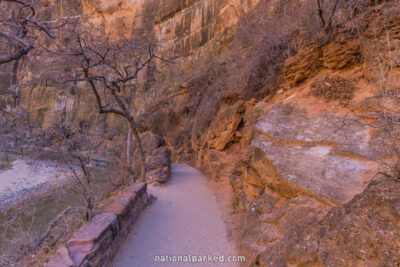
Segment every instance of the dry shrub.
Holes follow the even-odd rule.
[[[20,209],[5,211],[1,211],[1,215],[8,216],[6,220],[0,222],[0,266],[43,266],[43,263],[52,255],[47,252],[52,249],[56,249],[58,245],[66,242],[70,237],[73,232],[77,230],[83,222],[83,218],[80,212],[76,208],[63,216],[54,226],[46,237],[40,243],[43,228],[48,226],[48,218],[41,213],[40,209],[33,208],[27,209],[23,207]],[[61,207],[57,205],[54,209],[59,210]],[[49,210],[48,213],[54,213]]]
[[[338,76],[331,77],[327,76],[321,76],[314,81],[311,86],[312,90],[311,89],[310,95],[317,97],[322,97],[329,102],[330,101],[338,101],[342,105],[346,106],[349,102],[354,96],[354,92],[356,88],[352,81],[347,80],[342,77]]]
[[[362,16],[368,8],[383,2],[392,2],[390,1],[366,0],[347,0],[321,1],[324,20],[331,19],[329,30],[325,27],[315,0],[296,1],[290,0],[283,0],[279,1],[260,1],[257,7],[248,14],[241,17],[235,40],[236,45],[242,48],[251,48],[251,53],[247,63],[248,72],[246,80],[244,94],[251,94],[257,99],[275,93],[276,82],[282,71],[283,65],[286,59],[296,54],[299,49],[312,43],[322,46],[331,41],[337,34],[344,32],[352,36],[362,31],[364,20]]]
[[[37,247],[36,240],[37,242],[37,237],[34,232],[21,229],[17,234],[17,235],[7,242],[7,250],[3,253],[0,254],[0,266],[21,266],[21,261],[32,253],[36,251]]]
[[[244,72],[244,82],[242,94],[245,100],[253,98],[260,100],[267,96],[275,94],[278,85],[281,81],[283,67],[286,59],[294,55],[300,47],[306,45],[317,37],[321,30],[321,27],[318,22],[318,16],[313,2],[309,1],[297,1],[284,0],[280,1],[260,1],[257,7],[240,18],[239,26],[234,41],[234,45],[240,49],[245,48],[250,48],[250,54],[240,67],[240,72]]]
[[[35,209],[31,209],[30,211],[20,212],[14,214],[1,210],[0,215],[4,216],[0,223],[0,266],[22,266],[18,264],[23,258],[32,253],[37,249],[37,242],[39,235],[36,231],[33,231],[35,216]],[[32,219],[24,221],[23,217],[27,215],[24,213],[29,213]],[[4,221],[4,218],[8,218],[9,219]]]

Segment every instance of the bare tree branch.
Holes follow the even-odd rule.
[[[38,246],[40,246],[43,242],[50,234],[52,230],[57,224],[59,220],[63,217],[71,210],[71,206],[69,206],[66,208],[51,221],[48,226],[46,230],[43,234],[41,238],[40,238],[38,242]]]
[[[99,113],[104,114],[112,113],[124,117],[135,138],[136,144],[140,152],[139,155],[141,170],[141,179],[144,180],[146,171],[144,154],[139,135],[139,126],[133,115],[132,106],[134,102],[140,74],[146,70],[154,59],[167,60],[155,54],[156,47],[151,40],[135,37],[120,39],[116,42],[112,41],[108,37],[98,33],[96,29],[86,27],[81,23],[78,22],[70,24],[63,28],[63,36],[68,38],[71,41],[65,46],[60,46],[57,51],[50,51],[72,60],[75,67],[74,73],[65,78],[65,83],[73,83],[85,81],[95,98],[95,102]]]
[[[57,25],[53,25],[52,22],[43,21],[37,18],[36,5],[34,1],[29,2],[20,0],[0,0],[0,4],[4,3],[8,3],[5,9],[0,10],[0,36],[5,43],[1,46],[0,55],[0,65],[19,60],[26,55],[36,47],[41,40],[40,33],[44,33],[47,38],[54,39],[56,36],[53,30],[58,29],[66,24],[68,20],[67,18],[61,20],[61,24]],[[14,10],[18,12],[11,12]]]

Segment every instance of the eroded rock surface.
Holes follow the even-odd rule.
[[[354,220],[349,209],[357,209],[359,214],[378,213],[380,208],[378,204],[374,206],[373,202],[382,203],[378,196],[391,200],[391,193],[386,196],[384,192],[389,188],[388,184],[398,187],[393,191],[400,190],[399,184],[388,181],[380,183],[374,182],[364,191],[368,184],[376,175],[378,168],[377,159],[386,154],[382,134],[353,119],[350,114],[342,111],[331,111],[315,106],[300,105],[294,106],[289,100],[267,108],[259,118],[255,126],[255,133],[244,159],[240,160],[229,176],[236,195],[238,207],[245,213],[242,220],[241,247],[249,258],[256,259],[261,255],[258,262],[263,266],[286,266],[290,263],[296,266],[359,266],[384,266],[385,257],[377,257],[377,262],[384,264],[361,265],[361,258],[368,262],[372,256],[373,249],[365,250],[354,241],[354,247],[347,250],[348,256],[341,258],[338,251],[346,249],[343,244],[357,235],[369,231],[361,226],[369,222]],[[397,235],[393,228],[375,221],[370,223],[378,232]],[[397,219],[394,211],[390,211],[386,224],[395,225]],[[387,244],[385,251],[392,254],[388,256],[391,260],[396,259],[391,251],[395,251],[397,245]],[[352,256],[352,250],[363,253],[360,257]],[[324,253],[319,239],[325,239]],[[371,236],[372,242],[380,238]],[[317,263],[308,265],[313,259]],[[361,228],[356,230],[359,221]],[[331,239],[326,236],[336,235]],[[393,205],[387,202],[383,205]]]
[[[261,266],[286,266],[290,265],[301,266],[399,266],[400,262],[400,227],[400,181],[393,179],[382,179],[371,182],[367,189],[348,203],[334,208],[320,221],[310,219],[303,223],[297,224],[288,231],[280,242],[267,249],[260,257]]]
[[[231,106],[226,107],[221,109],[221,110],[217,116],[217,119],[211,124],[210,128],[206,137],[207,143],[207,147],[211,149],[224,150],[234,138],[237,130],[239,126],[242,121],[242,114],[244,111],[244,101],[239,101]]]
[[[169,149],[164,146],[156,149],[147,157],[145,162],[148,169],[147,178],[148,182],[156,182],[163,183],[167,182],[170,178],[171,174],[171,153]]]
[[[256,128],[259,134],[252,142],[252,147],[261,149],[277,170],[278,175],[290,183],[304,188],[321,197],[328,198],[336,203],[348,201],[356,194],[361,192],[365,187],[365,182],[374,177],[375,165],[372,159],[376,159],[379,154],[374,147],[369,146],[370,136],[368,127],[347,117],[326,113],[309,115],[305,109],[295,108],[289,104],[278,104],[266,112],[257,123]]]

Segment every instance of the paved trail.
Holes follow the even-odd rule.
[[[218,263],[214,262],[208,263],[179,263],[175,262],[163,263],[157,263],[153,260],[155,255],[225,255],[237,255],[231,242],[227,239],[225,227],[213,192],[206,186],[204,178],[197,170],[185,165],[173,164],[171,181],[165,186],[149,188],[149,192],[157,197],[156,201],[146,209],[135,225],[133,230],[128,237],[115,259],[113,266],[118,267],[191,266],[239,266],[234,263]]]

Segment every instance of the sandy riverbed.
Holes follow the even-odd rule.
[[[11,168],[6,170],[0,170],[0,207],[10,204],[19,200],[26,199],[34,196],[39,193],[56,185],[62,185],[68,177],[68,170],[66,166],[60,166],[58,163],[45,161],[32,161],[19,159],[11,163],[12,164]]]

